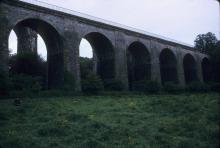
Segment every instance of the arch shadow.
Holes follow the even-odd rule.
[[[114,79],[115,77],[115,55],[113,46],[110,40],[104,35],[98,32],[90,32],[84,36],[84,40],[85,38],[90,44],[92,48],[93,52],[93,71],[98,74],[103,81],[106,81],[110,79]]]
[[[137,41],[132,43],[131,43],[127,49],[127,65],[128,75],[129,89],[131,90],[135,88],[134,83],[140,81],[146,80],[150,80],[151,78],[151,61],[150,54],[148,50],[143,43]]]
[[[183,59],[183,63],[184,69],[185,80],[186,84],[188,84],[195,81],[198,81],[197,71],[196,62],[194,58],[191,54],[186,54]]]
[[[204,57],[206,58],[203,58],[201,65],[202,64],[203,79],[205,83],[206,81],[206,83],[210,81],[211,81],[212,75],[212,70],[211,72],[212,67],[211,69],[211,64],[208,58]]]
[[[177,60],[175,55],[170,49],[166,48],[164,49],[163,49],[159,56],[160,64],[161,79],[162,85],[163,85],[168,82],[177,83],[178,83],[177,70]]]

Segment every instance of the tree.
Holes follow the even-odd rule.
[[[202,34],[198,35],[195,41],[195,48],[199,50],[199,51],[206,52],[208,55],[209,53],[211,65],[210,66],[212,70],[211,69],[210,76],[211,80],[215,82],[220,82],[220,41],[217,41],[216,35],[210,32],[206,34]]]
[[[215,34],[214,34],[210,32],[209,32],[205,34],[200,34],[197,36],[195,42],[194,40],[195,44],[195,48],[202,52],[204,52],[210,54],[214,49],[217,42],[217,38],[216,38]]]

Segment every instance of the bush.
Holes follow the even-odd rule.
[[[47,68],[47,64],[40,56],[35,53],[29,52],[25,53],[22,53],[14,55],[11,56],[9,60],[9,70],[11,74],[23,74],[27,75],[36,76],[46,77]]]
[[[92,73],[93,67],[93,59],[90,58],[80,57],[80,70],[81,78],[84,79],[89,75]]]
[[[166,82],[163,87],[166,92],[171,93],[176,93],[181,92],[182,88],[177,84],[173,82]]]
[[[91,94],[97,94],[101,91],[103,91],[104,87],[101,79],[97,76],[93,74],[91,74],[87,76],[86,79],[82,80],[82,90],[84,93]]]
[[[25,52],[27,53],[21,53],[10,56],[9,61],[9,72],[12,77],[17,77],[19,80],[21,78],[22,80],[21,75],[26,76],[30,76],[35,77],[33,78],[40,77],[41,78],[41,82],[38,84],[35,85],[40,85],[41,87],[46,89],[47,87],[47,62],[40,56],[35,53],[29,52]],[[30,81],[30,78],[25,77],[27,83],[28,78]],[[36,86],[35,88],[32,89],[36,89]],[[18,78],[19,76],[20,78]]]
[[[33,77],[28,75],[20,74],[18,75],[14,75],[11,77],[12,87],[11,89],[17,91],[22,91],[39,92],[42,88],[42,78],[40,77]]]
[[[191,92],[208,92],[210,89],[211,88],[207,85],[203,83],[199,82],[193,82],[189,84],[186,86],[186,91]]]
[[[144,80],[142,81],[138,81],[134,82],[134,84],[133,88],[135,91],[139,91],[149,93],[158,93],[160,91],[160,87],[158,83],[159,82],[153,81]]]
[[[112,79],[107,79],[109,80],[105,80],[104,83],[104,87],[106,90],[115,91],[122,91],[124,88],[124,86],[122,82],[118,80]]]
[[[42,90],[42,86],[39,81],[37,81],[32,85],[31,90],[31,92],[37,94]]]

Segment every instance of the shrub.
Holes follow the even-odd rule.
[[[104,87],[106,90],[115,91],[122,91],[124,88],[124,86],[122,82],[118,80],[112,79],[107,79],[109,80],[105,80],[104,83]]]
[[[9,61],[9,72],[11,76],[19,79],[21,78],[21,75],[26,76],[31,76],[35,78],[37,77],[41,77],[41,82],[38,84],[43,88],[47,88],[47,62],[40,56],[35,53],[29,52],[25,52],[27,53],[21,53],[10,56]],[[26,79],[25,82],[26,82],[32,78],[24,78]],[[31,87],[28,84],[29,88]],[[32,89],[36,89],[36,86],[35,88]]]
[[[84,79],[89,75],[92,73],[93,67],[93,60],[90,58],[88,58],[80,57],[80,70],[81,78]]]
[[[193,82],[189,84],[186,86],[186,91],[193,92],[206,92],[210,90],[209,86],[203,83],[199,82]]]
[[[154,81],[146,81],[146,89],[145,87],[146,92],[151,93],[158,93],[160,90],[160,84],[159,86],[158,82]]]
[[[93,74],[91,74],[87,76],[86,79],[82,80],[82,91],[89,94],[97,94],[104,89],[104,87],[101,79],[97,76]]]
[[[22,53],[14,55],[11,56],[9,60],[9,64],[10,68],[9,70],[11,74],[23,74],[27,75],[36,76],[46,77],[47,68],[47,64],[40,56],[35,53],[29,52],[25,52],[27,53]]]
[[[38,94],[42,89],[42,84],[41,86],[40,82],[36,81],[32,86],[31,88],[31,92],[36,93],[34,94]]]
[[[158,83],[159,82],[153,81],[144,80],[142,81],[138,81],[134,82],[133,88],[135,91],[139,91],[149,93],[158,93],[160,91],[160,87]]]
[[[182,89],[179,85],[173,82],[166,82],[163,87],[166,92],[171,93],[177,93],[181,91]]]
[[[40,77],[34,77],[27,75],[21,74],[17,74],[19,75],[13,75],[11,78],[12,86],[12,90],[20,91],[24,91],[39,92],[41,90],[42,86],[42,78]]]

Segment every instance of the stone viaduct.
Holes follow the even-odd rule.
[[[9,35],[12,30],[16,32],[18,39],[18,52],[24,50],[31,50],[36,51],[36,33],[41,35],[45,42],[47,48],[48,70],[48,82],[49,88],[55,88],[61,86],[64,80],[64,71],[67,70],[76,78],[75,91],[81,91],[79,53],[79,45],[82,38],[84,38],[90,42],[97,62],[97,73],[103,80],[108,79],[113,79],[121,81],[124,85],[125,89],[132,88],[133,82],[145,79],[157,81],[162,85],[169,81],[177,83],[184,88],[187,83],[194,81],[204,82],[207,78],[208,56],[195,50],[191,46],[154,35],[118,24],[102,20],[57,7],[39,2],[35,0],[30,0],[31,3],[27,3],[26,0],[0,0],[0,64],[7,73],[8,69],[8,57],[9,53],[8,44]]]

